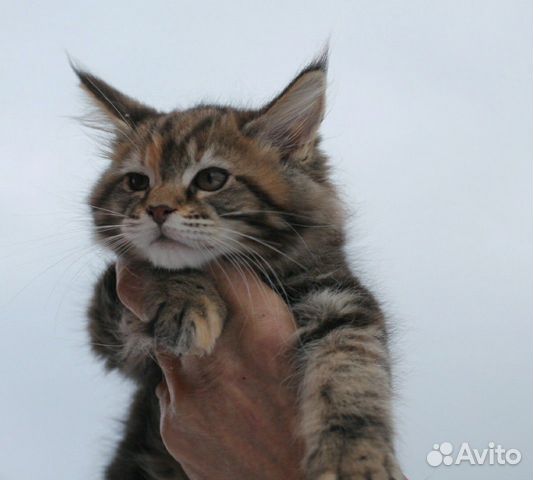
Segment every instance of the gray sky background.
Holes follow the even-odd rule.
[[[385,301],[395,332],[399,453],[409,479],[523,480],[532,478],[533,417],[532,318],[532,9],[529,1],[354,1],[246,2],[117,2],[3,2],[0,23],[0,179],[0,326],[0,480],[95,479],[110,457],[130,394],[130,386],[116,375],[107,375],[88,351],[84,312],[92,283],[105,262],[105,255],[92,245],[84,197],[106,162],[98,158],[95,143],[70,116],[82,114],[84,103],[66,59],[65,50],[118,88],[163,110],[203,100],[259,105],[283,87],[331,36],[329,107],[322,131],[335,168],[335,177],[354,213],[349,250],[358,269]],[[444,441],[484,449],[490,440],[522,451],[523,459],[519,466],[476,466],[428,467],[425,457],[435,443]]]

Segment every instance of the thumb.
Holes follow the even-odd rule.
[[[141,271],[133,264],[118,260],[116,264],[116,273],[117,283],[116,287],[118,296],[122,304],[132,312],[137,317],[141,320],[147,322],[149,321],[143,309],[145,294],[145,282]]]
[[[171,354],[164,352],[157,352],[156,350],[155,355],[164,377],[164,385],[160,386],[164,389],[166,385],[167,392],[157,392],[160,399],[168,394],[172,403],[184,393],[185,389],[185,383],[183,379],[182,365],[179,358]]]

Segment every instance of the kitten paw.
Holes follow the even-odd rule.
[[[319,452],[311,457],[307,467],[307,479],[312,480],[407,480],[402,473],[393,454],[375,446],[366,441],[360,441],[357,445],[345,446],[334,452],[332,456],[325,452]]]
[[[226,315],[226,307],[214,289],[205,286],[188,283],[185,288],[174,287],[167,290],[166,297],[154,302],[151,318],[149,324],[155,348],[159,350],[165,350],[178,355],[195,355],[202,356],[211,352],[222,330]]]

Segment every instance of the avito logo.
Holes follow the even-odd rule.
[[[442,443],[433,445],[433,450],[428,453],[427,458],[427,462],[431,467],[458,465],[462,463],[468,463],[472,465],[517,465],[521,460],[522,456],[520,451],[516,449],[504,449],[501,445],[497,445],[493,442],[488,443],[488,448],[480,449],[471,448],[468,442],[463,442],[454,456],[454,446],[449,442]]]

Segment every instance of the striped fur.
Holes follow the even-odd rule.
[[[144,263],[147,277],[152,278],[153,290],[147,310],[148,322],[142,323],[127,314],[117,299],[113,266],[100,278],[89,313],[91,334],[95,352],[104,359],[108,368],[118,369],[138,382],[139,389],[124,436],[106,476],[108,480],[139,478],[157,480],[186,478],[182,471],[162,447],[153,419],[158,417],[157,404],[148,393],[161,377],[149,354],[154,345],[182,354],[208,354],[223,326],[226,308],[204,270],[210,262],[224,262],[252,271],[277,291],[292,309],[298,325],[298,341],[295,353],[299,366],[301,429],[307,447],[303,468],[309,480],[398,480],[403,478],[394,456],[391,410],[391,378],[385,321],[377,301],[350,271],[343,250],[345,240],[343,207],[330,180],[327,157],[320,149],[317,132],[325,110],[326,58],[321,57],[301,72],[273,101],[259,110],[243,110],[226,106],[200,105],[184,111],[158,112],[124,95],[91,74],[76,69],[80,82],[105,118],[103,129],[111,132],[109,167],[95,186],[90,201],[97,239],[123,257]],[[201,189],[196,177],[210,167],[228,173],[224,185],[213,191]],[[132,187],[130,173],[145,175],[148,188],[138,191]],[[152,212],[157,205],[166,207],[164,223],[156,223]]]

